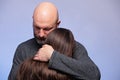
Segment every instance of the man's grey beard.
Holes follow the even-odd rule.
[[[45,44],[45,40],[47,40],[45,38],[41,39],[37,38],[34,33],[34,37],[39,45],[41,45]]]
[[[40,39],[35,38],[38,44],[41,45],[45,44],[45,39],[44,41],[38,40]]]

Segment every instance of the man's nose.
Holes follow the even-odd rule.
[[[40,29],[39,35],[40,37],[44,37],[45,33],[43,29]]]

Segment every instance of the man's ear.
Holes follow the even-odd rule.
[[[57,25],[58,27],[61,22],[60,20],[59,20],[58,20]]]

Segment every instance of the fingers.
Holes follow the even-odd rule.
[[[45,48],[40,48],[36,55],[35,55],[33,59],[35,60],[47,62],[48,60],[48,58],[44,49]]]
[[[34,57],[33,59],[35,60],[39,60],[39,54],[37,53]]]
[[[43,47],[39,49],[36,55],[35,55],[33,59],[35,60],[44,61],[49,61],[49,59],[50,59],[52,54],[54,50],[52,47],[52,46],[46,44],[42,46]]]

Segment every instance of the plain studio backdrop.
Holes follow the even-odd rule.
[[[58,8],[60,15],[61,23],[59,27],[63,27],[71,29],[74,35],[76,40],[83,44],[86,48],[91,59],[96,63],[99,68],[101,72],[101,80],[120,80],[120,60],[119,62],[120,54],[120,4],[120,0],[47,0],[54,3]],[[36,6],[39,2],[43,2],[45,0],[0,0],[0,51],[0,80],[7,80],[8,75],[10,71],[12,64],[13,57],[17,46],[22,42],[27,40],[33,37],[32,21],[32,17],[33,11]]]

